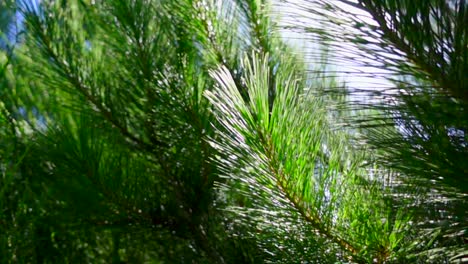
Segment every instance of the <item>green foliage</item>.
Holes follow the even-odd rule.
[[[466,32],[462,26],[466,15],[464,0],[444,7],[441,1],[414,2],[378,1],[340,2],[367,11],[377,22],[360,21],[349,12],[342,18],[330,13],[344,8],[327,1],[303,2],[303,14],[323,17],[323,24],[316,28],[296,21],[295,27],[304,31],[303,37],[313,36],[321,46],[311,68],[306,52],[297,51],[287,44],[280,32],[280,19],[274,15],[275,5],[261,0],[203,1],[130,0],[102,1],[78,0],[44,1],[38,6],[25,1],[18,4],[25,21],[24,41],[0,55],[0,263],[82,263],[402,263],[461,259],[465,253],[466,203],[465,175],[466,129],[464,86]],[[370,103],[354,100],[357,91],[341,83],[334,75],[332,66],[345,44],[353,46],[350,52],[373,55],[400,92],[391,94],[394,104],[375,100]],[[337,29],[345,30],[340,44],[335,43]],[[13,17],[0,18],[2,31]],[[433,11],[435,7],[451,10],[443,15]],[[443,183],[435,193],[432,180]],[[440,20],[440,25],[429,22],[431,15]],[[398,48],[398,57],[388,55]],[[370,44],[369,36],[379,37]]]
[[[244,101],[232,77],[226,69],[222,68],[212,74],[219,83],[219,88],[208,93],[208,97],[215,107],[215,113],[221,125],[219,132],[221,140],[212,143],[222,152],[233,153],[228,157],[219,158],[220,166],[224,168],[224,174],[230,181],[221,187],[226,193],[244,192],[250,206],[234,205],[227,210],[246,218],[246,224],[265,251],[270,254],[267,262],[292,263],[309,260],[332,262],[344,257],[354,261],[372,263],[375,258],[380,262],[397,257],[393,250],[401,246],[401,241],[408,231],[408,214],[394,211],[381,194],[387,192],[370,181],[364,162],[364,156],[355,151],[346,139],[346,133],[330,132],[331,126],[327,123],[323,101],[312,94],[300,77],[294,58],[282,57],[280,66],[272,79],[268,72],[268,55],[262,56],[255,55],[244,60],[245,73],[243,77],[249,90],[250,101]],[[268,93],[269,81],[274,81],[276,95],[271,113],[268,106]],[[234,199],[233,204],[245,201]]]
[[[415,211],[413,226],[422,229],[422,236],[435,236],[433,243],[425,244],[429,258],[445,254],[460,260],[468,250],[462,241],[466,240],[466,210],[460,208],[466,207],[467,155],[466,135],[467,123],[466,76],[468,47],[467,42],[467,1],[351,1],[341,0],[336,2],[323,0],[306,3],[299,8],[308,12],[312,19],[320,18],[321,24],[297,23],[292,26],[312,39],[328,43],[337,54],[331,53],[329,61],[341,66],[351,64],[369,70],[362,72],[344,69],[339,72],[348,76],[357,75],[362,78],[348,89],[330,87],[326,92],[332,94],[347,94],[348,99],[344,104],[345,114],[342,118],[357,134],[359,141],[365,141],[375,149],[375,159],[382,165],[398,173],[392,188],[398,200],[409,195],[415,201],[405,205]],[[311,50],[312,56],[316,56],[316,52]]]

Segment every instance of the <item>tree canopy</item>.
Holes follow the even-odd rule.
[[[0,263],[402,263],[460,263],[467,261],[468,133],[468,4],[463,0],[382,0],[288,0],[272,2],[264,0],[57,0],[29,1],[5,1],[0,4],[0,234]],[[307,47],[302,47],[284,32],[298,34]],[[358,76],[353,84],[347,78]]]

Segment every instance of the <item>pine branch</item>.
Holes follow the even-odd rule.
[[[51,45],[49,38],[45,35],[40,27],[39,21],[35,21],[33,25],[40,40],[44,45],[42,46],[44,55],[52,59],[55,64],[70,84],[72,84],[79,93],[83,95],[88,102],[98,110],[104,118],[107,121],[120,131],[121,134],[142,149],[152,154],[155,150],[153,145],[143,141],[143,140],[133,134],[113,116],[112,112],[105,108],[98,98],[96,98],[90,94],[91,88],[82,83],[72,70],[70,70],[68,66],[61,62],[60,58],[54,51]],[[153,140],[152,143],[160,147],[167,147],[166,143],[157,140]],[[35,16],[33,19],[37,19]]]
[[[268,142],[267,138],[261,131],[257,131],[261,142],[264,146],[266,156],[268,159],[268,165],[270,170],[277,180],[277,185],[287,199],[291,202],[293,206],[300,214],[320,235],[337,244],[345,251],[350,252],[349,260],[358,263],[367,263],[363,260],[356,256],[360,251],[351,244],[351,243],[335,235],[331,229],[325,227],[319,216],[315,213],[308,210],[301,205],[305,202],[300,197],[296,196],[296,198],[288,189],[286,175],[277,166],[281,163],[277,160],[274,149],[274,145],[270,142]]]
[[[379,11],[372,1],[366,0],[361,0],[357,7],[370,13],[377,22],[383,33],[383,37],[389,41],[398,49],[406,54],[407,58],[430,76],[434,86],[444,92],[448,92],[454,96],[467,102],[468,102],[468,93],[461,91],[456,87],[453,86],[452,81],[447,79],[445,75],[437,65],[432,64],[427,61],[427,57],[421,57],[421,55],[414,52],[414,48],[401,37],[399,36],[398,32],[389,28],[383,13]],[[356,7],[356,4],[346,0],[341,0],[341,1]],[[443,57],[439,56],[439,62],[444,64]],[[464,0],[459,5],[465,5]],[[429,27],[432,25],[424,25]]]
[[[276,135],[282,146],[282,142],[286,144],[283,149],[279,150],[275,143],[271,141],[269,133],[275,133],[268,129],[273,122],[276,127],[287,127],[287,124],[280,124],[282,119],[287,119],[300,114],[294,111],[295,104],[289,105],[288,101],[299,95],[293,92],[289,93],[287,89],[294,89],[294,84],[290,83],[290,87],[283,87],[283,91],[279,95],[277,103],[279,108],[274,108],[274,114],[270,115],[269,110],[265,103],[266,97],[265,91],[268,87],[267,83],[269,79],[265,71],[269,71],[266,62],[268,57],[260,61],[253,55],[253,66],[245,62],[247,85],[252,93],[252,102],[240,102],[238,91],[227,69],[222,69],[214,75],[220,86],[214,93],[207,93],[207,97],[220,112],[218,116],[220,122],[230,133],[248,138],[250,143],[238,144],[237,141],[245,141],[245,139],[226,139],[227,135],[220,139],[222,145],[227,145],[225,151],[227,152],[238,149],[251,148],[251,150],[238,151],[237,155],[243,157],[244,153],[256,153],[259,157],[263,157],[261,162],[268,170],[256,176],[239,176],[239,179],[251,177],[257,182],[259,188],[269,189],[273,188],[263,181],[274,181],[275,185],[289,202],[292,207],[320,236],[340,247],[351,260],[360,263],[366,263],[365,259],[358,255],[362,253],[359,248],[340,236],[323,221],[319,216],[318,210],[325,209],[310,201],[305,201],[306,197],[300,196],[305,187],[294,187],[292,181],[312,181],[305,176],[311,171],[304,171],[297,175],[287,176],[282,168],[284,164],[278,158],[276,152],[280,151],[287,152],[296,148],[304,147],[301,153],[312,146],[289,144],[279,138],[298,136],[293,133],[285,136],[281,132],[288,133],[286,129],[275,131],[281,135]],[[290,127],[294,130],[302,130],[315,129],[309,126],[311,115],[301,121],[306,126]],[[314,148],[312,155],[320,156],[321,151]],[[305,207],[306,203],[313,203],[317,208]],[[382,259],[387,258],[379,252],[377,258]],[[344,168],[340,165],[336,170],[344,172]],[[288,93],[289,99],[285,99],[283,93]],[[257,203],[261,203],[262,197],[258,197]],[[255,177],[261,177],[260,181],[255,180]],[[310,144],[311,142],[302,142],[302,144]],[[260,176],[265,173],[270,176]],[[228,165],[233,161],[226,161]],[[307,162],[316,162],[311,159]],[[290,158],[302,158],[292,156]],[[308,192],[313,191],[308,188]],[[326,159],[322,162],[331,160]]]

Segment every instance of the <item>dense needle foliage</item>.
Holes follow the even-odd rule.
[[[322,0],[269,2],[262,0],[57,0],[3,2],[0,9],[0,263],[391,263],[462,262],[467,254],[467,131],[468,7],[465,1],[372,1]],[[335,70],[341,67],[359,67],[376,79],[386,80],[384,89],[372,86],[365,78],[352,85],[339,80],[357,72]],[[286,32],[296,31],[312,48],[298,48],[292,45]]]

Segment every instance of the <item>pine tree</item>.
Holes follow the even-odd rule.
[[[317,25],[295,21],[291,26],[315,38],[321,49],[311,55],[318,60],[308,61],[307,51],[298,50],[284,40],[276,10],[282,4],[258,0],[185,0],[181,1],[149,0],[61,0],[43,1],[38,5],[23,1],[17,7],[25,19],[24,40],[1,57],[0,177],[0,262],[185,263],[397,263],[458,260],[466,251],[466,191],[465,187],[466,117],[464,72],[466,68],[466,4],[463,0],[443,6],[441,1],[358,1],[303,1],[300,6],[306,11],[295,14],[282,13],[285,19],[311,14],[328,23]],[[331,68],[344,42],[355,46],[352,52],[370,54],[386,70],[399,93],[390,93],[393,104],[383,101],[357,102],[355,91],[333,75]],[[336,11],[347,11],[338,2],[359,8],[372,15],[379,26],[348,16],[345,25]],[[387,60],[393,49],[398,50],[399,59]],[[368,38],[380,33],[377,47]],[[431,19],[445,23],[433,30]],[[350,33],[337,36],[332,30]],[[439,14],[442,7],[451,12]],[[432,55],[423,57],[427,48]],[[435,187],[433,180],[444,184]],[[450,60],[441,65],[440,58]]]
[[[362,71],[354,71],[349,67],[343,70],[327,71],[328,75],[337,73],[360,78],[348,89],[328,87],[326,93],[330,96],[347,98],[341,108],[344,113],[341,123],[349,124],[351,129],[358,132],[360,140],[375,148],[375,158],[379,164],[391,169],[398,174],[391,187],[397,198],[412,196],[414,200],[404,207],[413,212],[413,229],[419,229],[423,238],[417,247],[420,256],[426,254],[431,259],[443,255],[452,261],[459,261],[467,255],[466,239],[467,235],[467,146],[467,97],[468,13],[466,0],[447,1],[443,0],[425,1],[349,1],[345,0],[333,1],[320,0],[316,1],[305,1],[299,7],[303,17],[290,24],[294,29],[305,34],[305,38],[328,44],[330,50],[338,51],[328,53],[329,67],[349,65]],[[302,23],[317,18],[321,23]],[[319,56],[313,50],[309,56]]]

